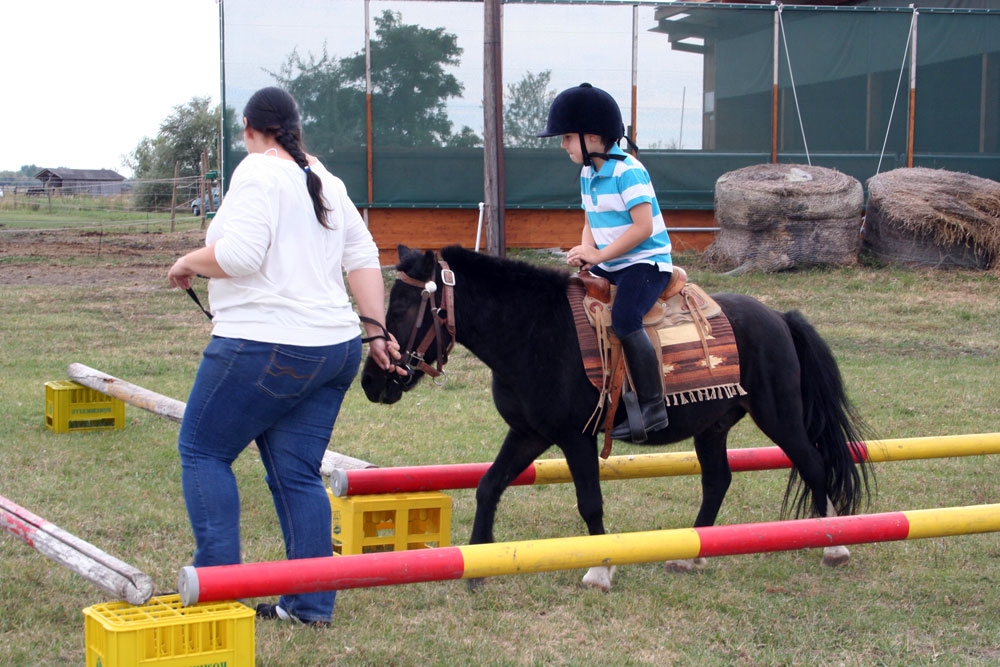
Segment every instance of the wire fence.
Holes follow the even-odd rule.
[[[218,189],[210,189],[203,179],[193,176],[174,179],[131,180],[114,184],[114,191],[109,192],[106,184],[85,183],[65,184],[59,187],[42,187],[35,185],[0,185],[0,234],[37,230],[51,232],[61,230],[67,231],[108,230],[141,227],[161,229],[165,224],[171,231],[179,225],[188,229],[194,219],[202,226],[210,213],[219,207]]]

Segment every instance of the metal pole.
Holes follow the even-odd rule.
[[[331,476],[331,491],[337,496],[434,491],[475,487],[492,463],[469,463],[356,470],[334,470]],[[1000,433],[976,434],[876,440],[864,443],[858,454],[871,463],[921,459],[1000,454]],[[601,480],[617,480],[700,474],[701,470],[696,454],[692,451],[616,456],[599,460],[599,476]],[[791,468],[791,462],[779,447],[766,447],[729,449],[728,456],[731,472],[741,472]],[[572,476],[564,459],[542,459],[532,463],[511,482],[512,486],[572,482]]]
[[[914,164],[915,109],[916,87],[917,52],[917,34],[918,10],[914,7],[913,14],[911,44],[911,54],[909,84],[909,103],[908,126],[907,151],[907,167],[912,168]]]
[[[366,107],[366,154],[367,176],[367,201],[370,206],[373,202],[374,198],[373,163],[373,122],[372,99],[371,64],[370,33],[370,23],[369,18],[370,0],[365,0],[364,6],[365,26],[365,73]],[[366,221],[368,209],[366,208]]]
[[[559,538],[502,543],[472,545],[194,568],[188,565],[179,570],[178,587],[183,605],[233,599],[483,577],[707,557],[783,551],[810,548],[952,536],[1000,531],[1000,504],[731,525]]]
[[[631,67],[631,114],[630,137],[633,143],[637,144],[637,82],[638,60],[638,6],[633,4],[632,21],[632,44]]]
[[[779,70],[780,48],[779,36],[780,26],[780,6],[774,12],[773,41],[772,102],[771,125],[771,163],[777,163],[778,139],[779,79]]]

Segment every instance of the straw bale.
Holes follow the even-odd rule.
[[[777,271],[805,265],[854,265],[858,259],[864,200],[862,186],[857,179],[836,170],[808,165],[786,164],[760,164],[725,173],[716,181],[715,214],[719,229],[713,242],[706,251],[706,260],[720,267],[736,267],[730,273],[743,273],[749,271]]]
[[[1000,270],[1000,182],[963,173],[930,168],[901,168],[873,176],[868,182],[869,195],[863,244],[863,249],[886,261],[942,267],[952,266]]]

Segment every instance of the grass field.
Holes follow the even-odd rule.
[[[613,591],[605,594],[579,587],[580,571],[497,577],[473,595],[458,581],[343,591],[338,598],[332,630],[314,630],[261,622],[256,627],[257,665],[985,665],[1000,662],[1000,534],[859,545],[845,568],[821,568],[817,549],[714,559],[704,571],[688,575],[667,574],[656,563],[619,568]],[[80,235],[0,237],[0,292],[4,324],[0,334],[0,494],[151,575],[161,590],[174,589],[178,569],[191,561],[192,541],[180,493],[175,423],[129,406],[124,430],[54,435],[44,427],[44,382],[66,379],[66,366],[76,361],[170,397],[185,400],[210,328],[204,317],[183,293],[169,289],[163,276],[176,255],[200,243],[197,228],[171,235],[156,227],[102,235]],[[868,266],[733,277],[714,274],[694,256],[677,257],[693,280],[709,291],[745,292],[780,310],[799,308],[835,351],[853,401],[882,439],[1000,431],[1000,282],[995,275],[966,271],[930,271]],[[490,461],[506,431],[490,400],[488,373],[479,361],[457,347],[444,388],[425,382],[393,407],[369,404],[358,386],[348,394],[330,449],[383,466]],[[110,600],[103,592],[4,533],[0,540],[0,665],[81,665],[84,657],[82,608]],[[878,464],[878,492],[872,512],[999,502],[997,458],[972,457]],[[696,477],[675,477],[604,483],[606,523],[614,533],[690,526],[701,495]],[[583,534],[570,485],[510,488],[500,507],[495,536],[502,541]],[[235,464],[243,495],[243,541],[246,561],[277,560],[284,550],[259,459],[249,450]],[[777,519],[787,474],[773,471],[737,474],[718,522],[731,524]],[[474,508],[474,491],[453,491],[452,544],[467,544]],[[771,445],[746,419],[731,437],[731,448]],[[614,455],[650,451],[616,442]],[[689,451],[690,441],[659,450]]]

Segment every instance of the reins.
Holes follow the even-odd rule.
[[[433,280],[425,282],[416,279],[401,271],[397,273],[397,280],[405,284],[422,290],[420,306],[406,345],[402,353],[402,366],[408,371],[419,370],[435,378],[445,375],[444,366],[455,343],[455,329],[454,296],[455,276],[444,260],[439,260],[442,289],[442,304],[438,307],[436,299],[438,288],[437,282]],[[436,342],[438,352],[435,367],[427,363],[424,357],[432,342]],[[416,340],[425,315],[429,311],[432,316],[432,325],[417,344]],[[445,345],[442,324],[451,338]]]
[[[186,292],[195,303],[207,317],[211,322],[213,319],[211,312],[205,309],[196,293],[192,287],[187,287]]]
[[[438,305],[436,295],[439,286],[435,280],[422,282],[401,271],[397,273],[397,280],[422,290],[421,303],[406,346],[402,351],[400,363],[394,364],[405,369],[411,382],[414,370],[419,370],[436,379],[445,375],[444,368],[455,342],[455,320],[454,297],[455,275],[444,260],[438,260],[442,289],[442,305]],[[381,332],[361,339],[364,344],[377,339],[390,340],[389,332],[379,321],[359,315],[361,321],[380,328]],[[432,325],[415,347],[419,329],[428,310],[432,315]],[[425,355],[432,342],[436,342],[438,351],[435,367],[425,361]],[[208,318],[212,321],[212,314],[203,307],[197,295],[191,287],[185,291]],[[393,380],[409,383],[393,372]],[[445,330],[451,339],[445,343]]]
[[[376,339],[381,339],[389,341],[389,333],[385,327],[377,320],[364,316],[359,315],[359,319],[363,322],[379,327],[382,332],[371,336],[361,338],[362,343],[367,343]],[[211,322],[213,319],[213,315],[202,304],[199,298],[193,288],[188,287],[185,291]]]

